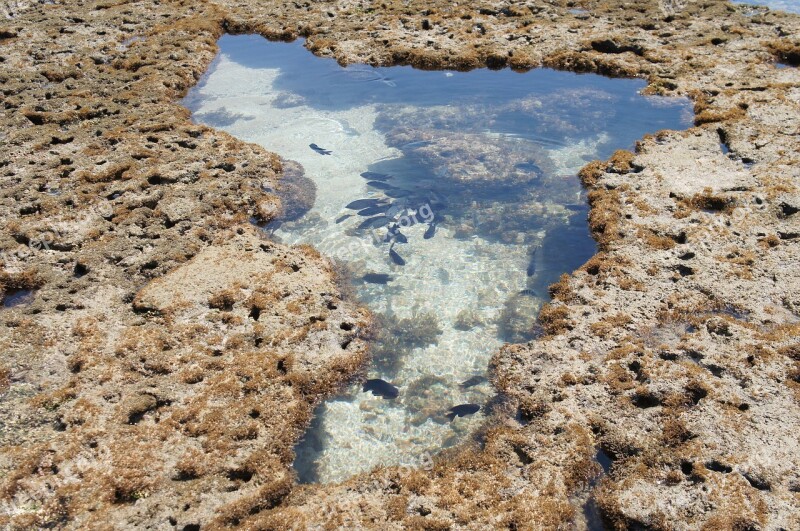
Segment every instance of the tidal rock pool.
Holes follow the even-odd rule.
[[[26,289],[12,289],[7,291],[2,301],[2,307],[8,308],[32,303],[33,302],[35,293],[34,290]]]
[[[733,3],[767,7],[772,10],[783,11],[793,13],[800,13],[800,0],[733,0]]]
[[[286,203],[280,218],[265,228],[274,238],[289,244],[310,244],[340,264],[357,297],[373,312],[378,325],[370,346],[374,358],[364,381],[321,405],[304,440],[297,447],[296,469],[302,481],[335,482],[379,465],[417,465],[436,452],[463,440],[481,423],[495,396],[486,375],[489,357],[505,342],[524,342],[536,337],[535,319],[542,304],[548,300],[547,286],[586,261],[596,250],[587,228],[587,202],[576,172],[590,160],[608,157],[615,149],[628,148],[645,133],[690,126],[692,110],[687,100],[644,97],[638,93],[645,82],[543,70],[521,73],[509,71],[425,72],[406,67],[376,68],[358,65],[343,68],[333,60],[314,57],[298,43],[271,43],[257,36],[224,36],[220,41],[220,53],[209,72],[183,101],[197,120],[277,153],[285,159],[285,177],[276,192]]]

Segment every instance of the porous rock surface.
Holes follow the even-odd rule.
[[[609,527],[672,529],[795,529],[800,527],[800,289],[800,159],[800,17],[715,1],[570,2],[444,1],[285,3],[253,0],[10,2],[0,25],[2,270],[0,280],[4,300],[24,290],[36,290],[32,303],[0,308],[1,525],[8,528],[309,528],[570,528],[584,526],[582,503],[593,504]],[[370,325],[368,315],[341,297],[332,265],[309,247],[289,248],[260,238],[250,219],[268,220],[282,210],[272,191],[282,171],[278,157],[193,122],[177,102],[215,56],[215,40],[224,32],[256,32],[277,40],[307,36],[310,50],[348,63],[409,64],[424,68],[550,67],[647,78],[651,94],[688,95],[695,103],[696,127],[684,132],[660,132],[606,161],[588,164],[580,174],[591,195],[590,225],[601,250],[592,260],[551,288],[554,301],[539,314],[544,336],[527,345],[509,345],[493,356],[492,382],[503,393],[475,442],[441,455],[428,468],[376,470],[336,485],[295,486],[291,448],[307,425],[314,406],[355,374],[367,358],[364,332]],[[613,462],[599,479],[598,448]]]

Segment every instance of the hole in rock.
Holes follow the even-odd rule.
[[[752,472],[745,472],[743,475],[750,485],[754,488],[762,491],[771,489],[770,483],[758,474],[751,471]]]
[[[583,515],[586,525],[587,531],[601,531],[605,529],[601,513],[594,496],[591,492],[588,498],[583,505]],[[600,448],[595,456],[595,460],[600,466],[602,471],[600,475],[590,481],[589,485],[589,489],[594,488],[597,484],[611,469],[613,461],[609,455]]]
[[[694,384],[687,386],[686,390],[693,404],[697,405],[700,401],[708,395],[708,392],[705,388],[698,384]]]
[[[346,266],[356,298],[369,308],[379,325],[369,344],[374,363],[365,371],[368,379],[380,379],[397,388],[397,398],[385,399],[362,390],[363,380],[320,405],[302,442],[297,446],[295,466],[301,481],[338,481],[378,465],[417,464],[425,457],[466,439],[485,419],[485,407],[495,394],[486,376],[489,359],[505,342],[525,342],[537,337],[536,318],[553,282],[584,264],[597,250],[587,227],[587,200],[576,173],[590,160],[609,158],[616,149],[631,149],[642,135],[664,129],[684,129],[693,122],[688,100],[640,96],[645,82],[538,69],[527,73],[482,69],[469,72],[421,71],[406,67],[339,66],[334,60],[314,57],[300,43],[271,43],[258,36],[224,36],[219,40],[220,53],[199,84],[183,100],[196,120],[281,155],[286,171],[274,189],[284,205],[282,215],[263,229],[284,244],[309,244]],[[449,420],[446,415],[455,405],[481,409]],[[615,53],[628,44],[598,45]]]
[[[783,201],[779,206],[781,210],[782,217],[788,217],[793,215],[800,211],[800,208],[789,204]]]
[[[229,480],[234,481],[238,481],[247,482],[251,480],[253,475],[252,471],[241,469],[237,469],[235,470],[229,470],[226,474]]]
[[[527,465],[533,462],[533,459],[525,449],[525,448],[521,446],[516,445],[512,447],[515,454],[516,454],[519,460],[522,465]]]
[[[687,236],[685,232],[682,232],[677,235],[671,236],[671,237],[676,243],[681,244],[685,244],[687,241]]]
[[[35,295],[35,290],[29,289],[9,289],[4,295],[2,301],[2,307],[7,308],[30,304],[33,302]]]
[[[729,142],[727,135],[723,129],[719,128],[718,127],[717,132],[719,139],[720,146],[722,153],[726,155],[730,153],[730,149]]]
[[[708,470],[727,474],[733,471],[732,467],[718,461],[714,460],[706,463],[705,466]]]
[[[81,262],[76,262],[73,271],[74,277],[79,278],[85,276],[89,271],[88,266]]]
[[[277,369],[279,373],[284,375],[288,373],[288,369],[286,366],[285,360],[279,360],[276,366]]]
[[[631,399],[632,403],[637,407],[642,408],[647,408],[656,407],[662,404],[659,397],[652,393],[644,391],[645,392],[637,392]]]
[[[605,475],[610,471],[613,461],[609,455],[601,449],[597,451],[596,460],[601,467]]]

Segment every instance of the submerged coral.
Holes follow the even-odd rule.
[[[529,341],[536,336],[536,330],[535,323],[542,304],[541,300],[527,293],[520,293],[514,295],[507,300],[498,319],[498,333],[503,340],[512,343],[521,343]]]
[[[304,175],[303,167],[296,162],[282,159],[282,177],[273,190],[268,183],[265,191],[274,193],[281,200],[281,208],[274,220],[282,222],[289,222],[298,220],[310,210],[314,204],[317,192],[316,185],[313,180]]]
[[[405,356],[410,350],[434,345],[438,342],[438,338],[442,333],[438,318],[434,315],[429,313],[421,313],[409,318],[392,319],[379,315],[375,316],[375,335],[370,345],[370,352],[374,363],[378,370],[391,374],[397,372],[403,364]]]
[[[549,158],[529,142],[522,142],[518,139],[470,133],[455,133],[443,130],[409,130],[402,126],[399,131],[390,131],[387,137],[390,144],[401,148],[410,156],[420,159],[422,163],[430,167],[430,171],[438,178],[449,180],[461,185],[469,184],[472,188],[489,185],[510,187],[523,185],[542,178]]]

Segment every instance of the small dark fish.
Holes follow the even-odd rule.
[[[386,205],[379,205],[377,206],[369,207],[359,211],[358,214],[360,216],[373,216],[377,214],[383,214],[386,209]]]
[[[384,226],[388,224],[391,220],[384,216],[378,216],[374,217],[368,218],[359,225],[358,229],[372,228],[376,228]]]
[[[519,292],[519,295],[529,296],[531,297],[535,297],[537,296],[534,290],[530,289],[524,289]]]
[[[428,203],[432,209],[434,209],[438,211],[446,209],[448,205],[444,200],[429,200]],[[439,220],[443,217],[437,213],[436,213],[434,218]]]
[[[468,415],[474,414],[480,410],[480,406],[476,404],[463,404],[452,407],[446,415],[451,422],[456,416],[461,417]]]
[[[389,197],[394,198],[402,198],[407,197],[413,193],[408,190],[398,188],[396,189],[387,189],[383,192]]]
[[[537,250],[535,248],[534,251],[531,253],[531,257],[526,273],[528,277],[533,276],[536,272],[536,254]]]
[[[406,262],[405,261],[399,254],[390,247],[389,251],[389,255],[393,262],[398,265],[403,266],[404,266]]]
[[[427,146],[433,143],[430,141],[414,141],[406,144],[400,147],[401,151],[403,149],[413,149]]]
[[[368,379],[363,385],[362,392],[370,392],[375,396],[380,396],[385,399],[395,399],[399,394],[398,388],[387,382],[381,379]]]
[[[353,214],[346,214],[341,216],[335,220],[335,223],[338,224],[347,219],[353,216],[351,215]]]
[[[376,206],[383,203],[383,199],[370,198],[362,199],[356,200],[346,205],[345,208],[353,210],[359,210],[370,207]]]
[[[331,155],[332,151],[322,148],[314,143],[310,143],[309,147],[316,152],[322,155]]]
[[[393,218],[395,217],[403,211],[405,207],[400,204],[400,202],[396,202],[390,206],[387,210],[385,214],[387,216]]]
[[[403,235],[400,231],[398,224],[392,224],[388,229],[387,238],[392,239],[400,243],[407,243],[408,241],[405,235]]]
[[[376,284],[386,284],[392,280],[391,276],[387,274],[373,273],[368,273],[363,276],[362,279],[364,282]]]
[[[367,185],[372,187],[375,188],[383,190],[389,190],[394,188],[393,186],[387,183],[379,181],[369,181],[368,180]]]
[[[383,240],[385,243],[388,242],[400,243],[403,244],[408,243],[408,238],[397,230],[391,230],[391,228]]]
[[[366,171],[360,174],[364,178],[370,180],[374,180],[383,181],[388,180],[392,176],[384,174],[375,172]]]
[[[424,239],[430,239],[434,237],[436,230],[436,223],[430,223],[423,236]]]
[[[466,389],[480,384],[487,381],[486,376],[476,375],[461,383],[459,387]]]
[[[357,228],[358,230],[370,228],[372,223],[375,221],[375,218],[368,218],[360,223]]]
[[[406,228],[413,226],[420,223],[417,219],[414,211],[412,211],[407,209],[400,213],[396,218],[398,223],[401,227]]]
[[[516,168],[525,171],[537,174],[538,175],[542,175],[543,173],[540,167],[536,163],[532,162],[526,162],[520,163],[515,165]]]

